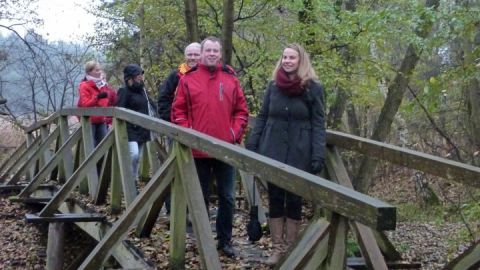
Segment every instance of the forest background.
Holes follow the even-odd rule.
[[[89,11],[99,18],[95,32],[85,37],[84,42],[49,41],[36,32],[34,26],[41,23],[28,0],[0,0],[0,19],[9,19],[12,24],[0,23],[0,28],[11,31],[8,36],[0,38],[0,94],[9,101],[0,108],[3,114],[2,119],[19,127],[31,124],[64,107],[75,106],[79,82],[83,77],[83,64],[90,59],[99,59],[106,69],[109,83],[118,88],[122,85],[122,68],[129,63],[138,63],[146,70],[146,85],[152,99],[156,99],[158,88],[169,72],[182,62],[184,45],[211,35],[223,38],[223,60],[234,67],[241,81],[252,115],[258,111],[266,85],[285,45],[294,41],[304,45],[309,53],[316,71],[326,91],[328,128],[405,147],[438,156],[478,166],[480,161],[480,0],[382,0],[293,0],[289,1],[263,0],[163,0],[101,1]],[[367,192],[377,178],[372,177],[383,166],[371,158],[343,153],[357,189]],[[452,212],[459,210],[463,220],[480,220],[478,193],[460,192]],[[422,182],[429,192],[420,200],[427,205],[439,195]],[[478,228],[470,226],[467,231],[471,242],[478,238]],[[27,30],[24,35],[16,31],[13,24],[25,26]],[[422,175],[420,182],[431,178]],[[2,135],[2,146],[7,135]],[[396,172],[397,168],[391,168],[389,172]],[[407,172],[414,179],[414,172]],[[392,201],[396,195],[390,194]]]

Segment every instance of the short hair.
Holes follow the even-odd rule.
[[[203,51],[204,45],[206,42],[207,41],[215,42],[220,44],[220,48],[222,48],[222,44],[221,39],[218,38],[213,36],[208,36],[210,37],[206,37],[201,43],[201,51]]]
[[[308,54],[302,46],[296,43],[292,43],[285,46],[274,70],[272,76],[275,81],[278,72],[281,67],[281,64],[283,56],[283,51],[288,48],[297,51],[299,55],[299,64],[296,74],[300,78],[302,87],[306,84],[308,80],[319,80],[311,64],[310,58]]]
[[[194,43],[191,43],[187,46],[186,47],[184,51],[185,57],[187,53],[187,50],[193,48],[197,48],[201,50],[202,45],[201,44],[197,42],[192,42]]]
[[[97,61],[95,60],[91,60],[87,62],[86,63],[84,67],[85,71],[85,73],[89,74],[88,73],[95,69],[95,67],[99,66],[101,64]]]

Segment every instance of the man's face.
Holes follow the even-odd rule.
[[[208,40],[204,43],[203,48],[201,53],[202,55],[202,62],[205,66],[210,67],[214,67],[220,62],[221,58],[221,46],[219,42],[217,42]]]
[[[195,67],[198,63],[201,57],[201,52],[200,48],[196,47],[189,47],[191,48],[187,48],[185,52],[185,56],[186,62],[189,67]]]

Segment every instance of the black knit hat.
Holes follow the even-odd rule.
[[[124,75],[124,81],[126,81],[129,79],[141,74],[144,74],[144,71],[139,65],[135,64],[130,64],[126,66],[123,71]]]

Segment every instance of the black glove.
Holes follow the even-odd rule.
[[[321,160],[316,160],[312,161],[311,169],[313,174],[317,174],[321,172],[323,170],[324,166],[324,159],[319,159]]]
[[[108,96],[109,95],[105,92],[101,92],[97,94],[97,99],[107,98]]]

